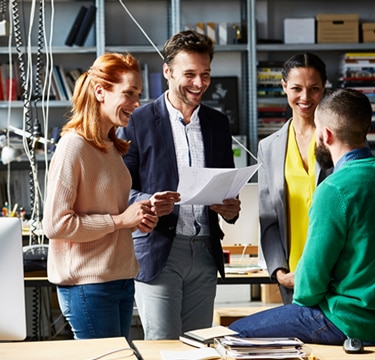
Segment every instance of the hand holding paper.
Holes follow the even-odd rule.
[[[207,168],[186,167],[182,169],[180,176],[180,180],[177,191],[181,196],[181,200],[178,204],[210,205],[217,204],[222,204],[224,199],[228,199],[235,198],[241,190],[257,171],[260,165],[256,164],[248,167],[235,169]]]

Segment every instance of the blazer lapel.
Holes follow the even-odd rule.
[[[170,167],[177,183],[178,184],[179,179],[178,172],[176,156],[176,152],[174,144],[173,135],[168,111],[165,102],[165,95],[163,94],[154,102],[155,120],[157,130],[158,130],[161,141],[167,150],[167,159],[162,159],[160,166]]]

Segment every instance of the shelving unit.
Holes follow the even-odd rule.
[[[242,29],[242,34],[247,40],[243,43],[220,45],[215,45],[215,54],[212,66],[212,77],[232,76],[238,78],[239,110],[239,134],[247,137],[247,146],[256,156],[259,137],[257,106],[259,100],[256,91],[258,61],[284,61],[293,54],[306,51],[317,53],[326,62],[329,79],[333,85],[337,85],[339,58],[346,51],[375,51],[375,43],[335,44],[283,44],[283,18],[315,17],[322,13],[357,13],[360,17],[360,22],[375,22],[375,9],[372,5],[372,0],[343,1],[336,0],[234,0],[128,0],[123,3],[131,14],[150,38],[160,52],[169,36],[191,25],[201,21],[218,23],[225,22],[238,24]],[[108,51],[131,52],[142,63],[147,63],[149,72],[162,72],[162,59],[120,2],[116,0],[94,0],[90,1],[56,0],[53,2],[55,10],[52,46],[54,63],[63,65],[66,72],[79,66],[85,70],[98,55]],[[82,5],[89,6],[95,4],[97,8],[96,23],[83,47],[69,47],[64,44],[73,21]],[[66,120],[65,116],[70,104],[69,101],[49,101],[49,127],[59,125]],[[18,127],[22,127],[23,101],[12,102],[11,125]],[[6,37],[0,37],[0,62],[7,62],[9,50]],[[8,103],[3,101],[0,105],[0,127],[7,127]],[[46,28],[49,33],[52,2],[46,1]],[[23,7],[23,14],[30,14],[32,1],[18,1]],[[36,54],[37,29],[32,34],[32,54]],[[10,51],[14,59],[17,57],[13,43]],[[267,43],[262,43],[257,39],[267,39]],[[24,32],[28,27],[30,22],[26,22]],[[254,161],[249,157],[249,164]]]
[[[308,44],[286,44],[282,43],[284,34],[283,21],[286,18],[316,18],[316,14],[359,14],[360,22],[375,22],[375,10],[370,0],[345,1],[335,0],[306,0],[302,2],[297,0],[250,0],[255,6],[255,11],[253,15],[253,26],[251,31],[257,34],[257,39],[267,39],[267,43],[253,43],[252,50],[256,53],[257,61],[284,61],[294,54],[308,51],[315,53],[321,57],[327,66],[328,79],[334,87],[338,86],[340,58],[346,52],[362,52],[375,51],[375,43],[351,43],[329,44],[322,43]],[[255,92],[250,101],[252,110],[250,115],[250,119],[257,119],[257,106],[259,99]],[[254,143],[258,137],[258,134],[254,132],[249,136]],[[253,131],[257,130],[252,126]],[[275,42],[270,42],[271,38]]]
[[[45,37],[41,51],[42,55],[42,67],[46,64],[47,59],[46,55],[48,50],[53,53],[52,58],[54,65],[63,65],[65,70],[69,71],[79,66],[84,69],[88,67],[99,53],[100,48],[95,28],[91,29],[85,42],[84,46],[66,46],[65,41],[73,21],[81,6],[100,5],[98,1],[55,0],[55,1],[45,1],[43,8],[44,15],[43,22],[43,29]],[[16,44],[14,25],[18,26],[14,19],[9,18],[8,9],[6,14],[6,18],[12,30],[11,42],[9,46],[9,36],[0,36],[0,63],[4,64],[10,61],[19,61],[18,49],[21,49],[25,63],[28,61],[28,57],[32,58],[32,62],[35,67],[38,50],[39,22],[40,3],[28,1],[17,1],[19,20],[20,36],[22,44]],[[26,209],[27,214],[31,213],[30,202],[29,174],[30,168],[29,162],[24,155],[21,162],[13,162],[8,165],[0,164],[1,201],[4,202],[7,197],[6,192],[6,184],[10,183],[12,195],[11,200],[13,204],[17,203]],[[49,138],[51,129],[64,123],[70,106],[70,101],[48,100],[48,121],[44,126],[43,115],[47,108],[47,101],[36,101],[32,99],[30,103],[32,121],[37,118],[41,126],[42,136]],[[20,99],[16,101],[0,101],[0,128],[5,129],[10,125],[17,128],[22,129],[24,125],[25,102]],[[43,193],[44,189],[44,156],[37,154],[36,159],[39,169],[38,174],[39,184]],[[7,4],[9,8],[14,10],[13,0]],[[47,160],[51,159],[49,153]]]

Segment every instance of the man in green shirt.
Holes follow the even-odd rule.
[[[347,337],[356,338],[368,343],[375,343],[375,256],[375,159],[366,144],[366,136],[371,124],[372,108],[367,96],[355,90],[345,89],[328,91],[321,101],[315,112],[316,135],[316,158],[322,167],[334,166],[334,172],[317,187],[309,214],[309,225],[308,236],[305,248],[296,270],[293,304],[275,308],[241,319],[231,324],[230,328],[239,332],[241,337],[286,336],[297,337],[307,343],[342,344]]]

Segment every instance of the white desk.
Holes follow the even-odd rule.
[[[125,338],[107,338],[103,339],[77,340],[34,341],[0,343],[0,359],[9,360],[86,360],[95,359],[100,356],[115,350],[128,348],[129,346]],[[105,360],[124,359],[137,360],[135,355],[124,357],[132,352],[128,350],[117,352],[104,357]]]

